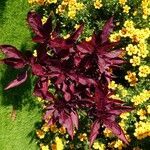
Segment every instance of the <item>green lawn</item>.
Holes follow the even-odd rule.
[[[4,66],[5,65],[0,65],[0,150],[37,150],[36,142],[33,140],[35,127],[36,122],[40,121],[41,117],[40,109],[35,103],[34,98],[31,96],[33,88],[31,85],[31,80],[29,79],[25,84],[13,89],[6,91],[3,90],[7,83],[14,78],[18,71],[14,71],[12,68]],[[26,17],[27,13],[30,8],[26,0],[0,0],[0,44],[10,44],[16,47],[21,50],[30,49],[33,47],[33,43],[31,41],[31,34],[26,22]],[[16,113],[16,118],[11,117],[13,107]],[[1,55],[0,53],[0,57],[4,57]]]

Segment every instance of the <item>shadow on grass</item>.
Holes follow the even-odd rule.
[[[4,12],[7,0],[0,0],[0,26],[3,22],[3,12]]]
[[[11,106],[16,110],[21,110],[23,106],[28,105],[29,110],[31,110],[38,106],[34,100],[34,96],[33,98],[32,94],[34,86],[35,82],[34,84],[33,78],[29,76],[26,82],[18,86],[8,90],[3,90],[7,85],[10,82],[15,79],[16,79],[17,75],[23,72],[26,69],[14,69],[8,66],[5,71],[2,75],[1,79],[2,85],[2,91],[1,95],[2,95],[1,105],[7,106]],[[26,48],[26,44],[22,44],[21,47],[21,51],[24,51],[25,53]]]

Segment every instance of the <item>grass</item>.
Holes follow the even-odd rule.
[[[32,80],[30,79],[23,85],[8,91],[3,90],[7,83],[13,79],[14,79],[18,71],[14,72],[14,70],[10,68],[0,64],[0,122],[0,150],[37,150],[38,148],[34,140],[34,133],[36,122],[40,121],[41,117],[41,113],[39,107],[35,102],[33,97],[31,96],[32,94],[33,87],[31,86]],[[0,3],[0,44],[9,44],[14,46],[23,51],[23,50],[28,49],[32,49],[33,45],[31,41],[31,34],[26,22],[26,15],[30,8],[26,0],[1,0]],[[1,55],[0,53],[0,57],[4,57]],[[10,116],[13,114],[13,117]]]

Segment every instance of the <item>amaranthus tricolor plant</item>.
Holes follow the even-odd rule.
[[[109,40],[109,36],[113,29],[113,17],[106,22],[102,30],[98,33],[94,32],[90,41],[78,41],[79,36],[81,35],[85,24],[81,24],[79,28],[71,34],[70,38],[64,39],[53,28],[51,16],[47,19],[46,23],[42,24],[41,17],[34,11],[28,13],[27,21],[34,34],[33,41],[38,43],[37,54],[37,58],[30,52],[23,53],[10,45],[0,45],[0,51],[6,55],[6,58],[2,59],[1,63],[7,64],[15,69],[21,69],[26,70],[21,74],[20,74],[6,86],[5,90],[18,86],[26,81],[31,73],[38,78],[34,89],[33,94],[44,99],[46,103],[45,114],[42,118],[50,125],[51,125],[57,122],[66,128],[68,133],[73,140],[74,134],[74,130],[79,128],[78,126],[79,118],[77,110],[80,109],[85,109],[93,122],[91,126],[91,132],[89,136],[90,146],[92,144],[99,132],[102,125],[108,128],[119,138],[127,144],[129,144],[120,126],[117,124],[116,119],[121,113],[131,111],[131,107],[125,105],[122,101],[110,98],[113,92],[108,89],[108,83],[114,78],[113,69],[119,68],[125,61],[120,57],[123,50],[114,48],[120,43],[116,42],[112,43]],[[49,89],[52,84],[55,88],[55,92],[51,93]]]

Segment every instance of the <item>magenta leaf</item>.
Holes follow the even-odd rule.
[[[78,128],[78,122],[79,118],[77,112],[73,111],[70,113],[71,117],[73,123],[76,128],[77,130]]]
[[[101,37],[100,35],[101,39],[101,42],[102,44],[106,42],[107,41],[108,41],[109,36],[112,31],[113,31],[113,26],[114,28],[113,23],[113,17],[111,17],[105,24],[102,30]]]
[[[23,61],[24,57],[20,51],[14,47],[10,45],[0,45],[0,51],[4,53],[7,57],[7,58],[11,58],[22,59]]]
[[[100,126],[100,122],[97,120],[92,124],[91,128],[90,137],[89,136],[90,146],[91,146],[99,133]]]
[[[114,121],[111,121],[111,119],[107,120],[109,119],[104,119],[103,121],[105,126],[113,132],[116,136],[127,144],[129,144],[125,136],[123,131],[119,125]]]
[[[27,70],[26,72],[18,75],[16,79],[12,81],[6,86],[5,90],[11,89],[12,88],[18,86],[23,83],[27,80],[28,75]]]

